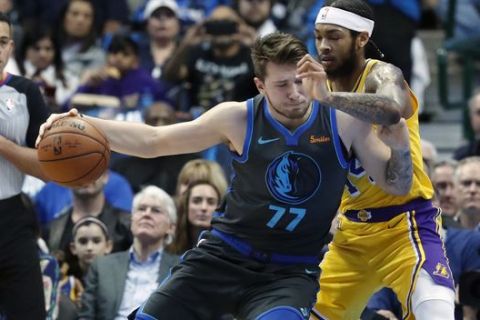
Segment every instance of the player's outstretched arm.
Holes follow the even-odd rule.
[[[399,121],[401,116],[408,118],[411,114],[411,109],[408,90],[404,81],[403,75],[399,69],[390,64],[380,62],[375,65],[370,73],[367,77],[365,87],[367,93],[329,92],[327,85],[327,76],[321,64],[308,54],[299,61],[298,66],[299,77],[302,78],[308,94],[321,103],[344,112],[360,120],[376,124],[387,125],[393,124]]]
[[[246,118],[246,110],[245,103],[227,102],[216,106],[195,120],[166,126],[155,127],[140,123],[134,123],[122,121],[108,120],[91,117],[84,117],[95,126],[103,130],[109,141],[111,149],[120,153],[147,158],[177,154],[198,152],[219,143],[232,143],[237,151],[241,152],[241,143],[233,143],[245,135],[244,122]],[[42,124],[36,144],[38,144],[45,131],[50,127],[54,121],[67,116],[79,116],[78,110],[72,109],[68,113],[54,114],[49,117],[46,123]]]
[[[404,195],[408,193],[411,187],[413,178],[413,169],[410,149],[409,136],[405,120],[401,119],[398,123],[390,126],[379,126],[376,133],[367,123],[356,120],[351,122],[347,130],[352,138],[352,142],[351,147],[364,168],[367,172],[385,192],[396,195]],[[356,132],[352,137],[351,132]]]

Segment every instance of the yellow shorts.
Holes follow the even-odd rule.
[[[353,221],[344,215],[340,215],[336,234],[321,264],[320,289],[317,295],[317,302],[312,312],[318,319],[339,320],[358,320],[372,294],[383,287],[391,287],[402,304],[404,319],[414,319],[411,310],[411,298],[420,269],[424,268],[432,277],[435,283],[453,288],[453,281],[446,257],[444,247],[439,232],[441,225],[440,211],[428,202],[423,204],[421,210],[410,210],[396,214],[386,221],[380,222],[382,217],[375,218],[375,212],[368,212],[369,217],[373,217],[372,222]]]

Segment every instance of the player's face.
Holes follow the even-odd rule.
[[[287,64],[281,65],[270,62],[266,66],[266,75],[264,81],[260,80],[259,78],[255,78],[255,82],[259,91],[263,94],[267,96],[269,102],[270,110],[275,117],[280,120],[304,120],[308,115],[310,100],[307,96],[302,83],[301,79],[297,78],[297,66],[294,64]]]
[[[4,68],[7,63],[12,51],[13,47],[13,41],[11,38],[11,34],[9,25],[5,22],[0,22],[0,72],[2,72]]]
[[[90,265],[95,257],[105,255],[109,253],[111,249],[111,243],[107,239],[104,233],[100,227],[96,224],[90,224],[88,225],[84,225],[78,228],[78,229],[73,242],[72,251],[78,258],[81,264],[85,266]]]
[[[216,191],[211,185],[207,184],[201,184],[194,186],[191,190],[188,205],[188,219],[191,225],[195,227],[206,228],[210,227],[212,216],[219,203],[219,199]]]
[[[32,63],[36,68],[42,70],[46,68],[53,62],[54,56],[54,47],[51,39],[47,38],[41,39],[32,46],[27,49],[26,55],[26,59]]]
[[[354,69],[356,61],[355,39],[351,35],[350,31],[347,29],[339,26],[327,24],[317,24],[315,28],[316,48],[319,56],[319,60],[325,69],[328,76],[332,78],[351,75]]]
[[[443,214],[451,216],[456,214],[456,204],[454,184],[454,169],[449,166],[439,166],[433,171],[431,179],[434,186],[437,191],[439,204]]]
[[[165,207],[159,199],[148,195],[141,198],[137,206],[133,209],[131,230],[134,237],[135,237],[148,242],[155,242],[162,241],[168,234],[172,234],[174,230],[174,225],[171,221]]]
[[[456,185],[457,191],[457,198],[460,209],[471,209],[480,210],[480,163],[469,163],[464,165],[458,169]]]

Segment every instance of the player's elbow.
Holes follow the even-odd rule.
[[[401,113],[400,112],[397,108],[393,107],[386,113],[385,121],[386,122],[381,124],[386,125],[392,125],[396,124],[400,121],[401,117]]]

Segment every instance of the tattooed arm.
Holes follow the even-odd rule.
[[[365,86],[365,93],[331,92],[320,102],[337,109],[343,111],[361,120],[368,122],[384,125],[390,125],[398,122],[400,117],[409,118],[412,113],[408,89],[400,69],[388,63],[378,62],[372,69],[366,79]]]
[[[400,69],[390,64],[382,62],[377,62],[372,68],[366,79],[365,86],[365,93],[335,92],[329,92],[326,85],[327,77],[322,65],[308,54],[298,62],[298,71],[299,77],[303,80],[307,93],[313,98],[318,100],[323,104],[344,112],[354,117],[363,121],[383,125],[388,125],[397,123],[401,117],[407,118],[411,116],[412,112],[408,89]]]
[[[376,133],[368,123],[360,121],[345,113],[337,112],[340,135],[347,149],[352,150],[366,171],[385,192],[395,195],[404,195],[408,193],[411,187],[413,176],[413,169],[410,150],[408,131],[405,120],[401,119],[397,124],[389,126],[378,126]]]

